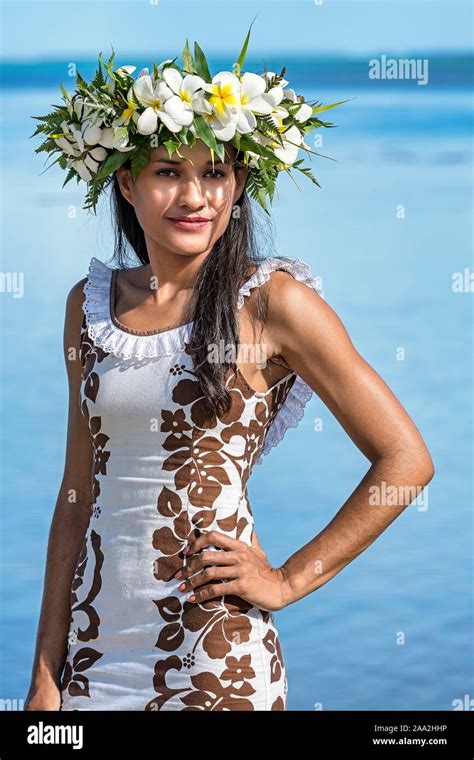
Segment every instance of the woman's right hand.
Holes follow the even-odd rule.
[[[25,711],[60,711],[61,703],[61,691],[59,685],[52,677],[48,676],[32,682],[27,695],[24,708]]]

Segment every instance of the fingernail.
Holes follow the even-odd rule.
[[[194,595],[192,595],[186,599],[188,600],[186,601],[194,602],[196,598]]]
[[[175,578],[179,579],[182,575],[182,571],[180,570],[176,573]]]
[[[183,583],[179,585],[179,589],[180,591],[184,591],[186,585],[184,581]]]

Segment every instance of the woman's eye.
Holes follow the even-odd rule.
[[[209,174],[213,174],[215,178],[224,177],[226,176],[224,172],[217,170],[211,171],[207,173]]]
[[[175,173],[174,170],[170,169],[161,169],[154,173],[158,176],[159,176],[164,172],[171,172]],[[168,176],[167,174],[166,176]]]

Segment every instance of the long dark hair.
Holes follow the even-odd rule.
[[[237,315],[237,298],[240,287],[250,277],[252,265],[261,263],[264,257],[258,253],[259,247],[258,231],[267,241],[271,239],[269,225],[257,224],[252,201],[244,189],[236,202],[225,232],[216,242],[199,271],[187,309],[184,321],[193,322],[191,340],[194,370],[210,412],[222,414],[229,410],[231,397],[222,380],[229,367],[235,367],[236,361],[226,361],[226,356],[218,354],[219,361],[208,361],[209,347],[214,346],[224,346],[231,356],[236,358],[239,344],[239,335]],[[137,218],[134,208],[122,194],[117,177],[114,173],[111,200],[115,239],[113,259],[119,268],[130,266],[127,245],[131,247],[141,264],[149,264],[149,259],[143,230]],[[257,319],[263,325],[267,306],[266,299],[258,287],[257,302]]]

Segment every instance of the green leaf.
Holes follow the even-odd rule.
[[[111,79],[117,80],[119,77],[116,76],[113,70],[113,63],[115,56],[115,52],[113,52],[108,62],[104,61],[100,52],[99,57],[99,61],[101,62],[108,74]],[[113,46],[112,49],[113,51]]]
[[[54,150],[58,149],[59,146],[52,140],[48,140],[43,142],[40,146],[35,149],[35,153],[46,152],[50,152]]]
[[[95,75],[92,81],[92,86],[98,89],[100,89],[105,86],[106,82],[103,73],[102,68],[100,62],[99,62],[97,70]]]
[[[355,98],[350,98],[352,99],[349,99],[338,102],[325,106],[313,107],[313,115],[324,111],[329,110],[342,104],[348,102]]]
[[[194,47],[195,69],[198,76],[199,76],[207,82],[210,83],[212,79],[208,66],[206,58],[204,53],[196,41]]]
[[[71,168],[68,173],[66,178],[62,186],[64,189],[64,187],[73,177],[77,175],[76,171],[72,168]]]
[[[307,177],[316,185],[321,189],[321,186],[312,173],[310,167],[303,167],[299,166],[302,160],[301,158],[300,161],[294,163],[290,168],[291,169],[295,168],[297,170],[303,173]],[[288,172],[292,179],[290,172]]]
[[[269,216],[269,213],[266,202],[266,193],[273,194],[271,187],[269,188],[268,183],[265,183],[262,176],[250,169],[247,179],[246,190],[252,199],[253,198]]]
[[[280,131],[275,125],[269,114],[268,116],[257,116],[258,127],[258,131],[263,135],[268,137],[276,142],[280,143],[283,147],[283,139]]]
[[[78,89],[85,89],[87,90],[88,85],[87,83],[80,74],[78,70],[76,72],[76,82]]]
[[[116,150],[106,158],[101,165],[99,170],[96,175],[96,180],[100,180],[105,178],[122,166],[122,165],[130,156],[130,152],[125,152]]]
[[[62,93],[65,100],[70,103],[71,101],[71,97],[69,93],[67,91],[62,83],[60,83],[60,88]]]
[[[272,164],[276,165],[280,162],[273,152],[264,146],[250,138],[246,133],[241,136],[240,149],[244,151],[249,150],[269,160]]]
[[[135,181],[140,173],[147,164],[149,160],[151,151],[151,146],[150,142],[147,138],[138,146],[134,152],[130,152],[131,164],[131,168],[133,181]]]
[[[244,63],[249,41],[250,39],[250,34],[252,26],[257,16],[255,16],[250,26],[243,45],[236,63],[233,69],[233,73],[238,77],[240,77],[242,67]]]
[[[62,154],[63,156],[62,151],[53,162],[43,170],[40,174],[40,176],[48,170],[57,163],[60,161]]]
[[[217,141],[214,134],[201,115],[196,115],[193,123],[195,127],[197,137],[203,141],[208,147],[213,149],[217,154],[222,162],[224,161],[225,155],[224,147],[222,142]]]
[[[173,154],[174,153],[178,150],[179,146],[179,142],[178,142],[173,138],[171,138],[164,141],[163,144],[166,148],[168,153],[169,158],[171,158]]]
[[[195,66],[194,62],[189,46],[187,37],[186,42],[183,51],[182,56],[183,68],[187,73],[191,74],[195,73]]]
[[[333,123],[329,122],[325,122],[315,117],[315,118],[310,117],[307,121],[298,126],[300,130],[302,130],[305,136],[308,132],[320,127],[329,128],[334,128],[338,126]]]
[[[178,133],[180,138],[180,139],[183,144],[189,145],[191,137],[193,137],[192,133],[189,129],[185,128],[184,128]]]

